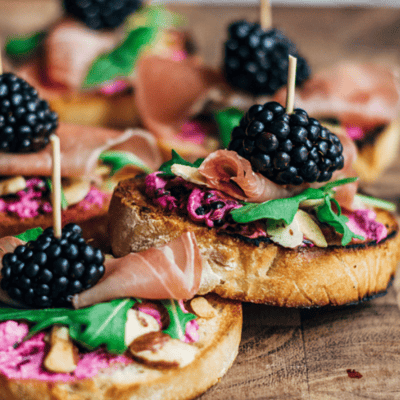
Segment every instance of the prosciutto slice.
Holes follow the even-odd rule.
[[[400,94],[399,71],[389,66],[369,63],[342,62],[334,66],[316,73],[311,79],[306,82],[302,88],[297,90],[296,95],[295,106],[306,110],[310,116],[318,117],[325,116],[338,118],[343,125],[359,126],[365,129],[370,129],[378,125],[387,123],[396,118],[400,107]],[[276,101],[284,102],[286,97],[286,91],[284,87],[275,97]]]
[[[150,299],[187,299],[192,297],[197,293],[200,283],[202,268],[202,261],[194,233],[188,232],[163,247],[149,249],[139,253],[131,253],[121,258],[110,259],[105,262],[106,271],[101,281],[91,288],[74,296],[73,303],[75,308],[86,307],[96,303],[124,297],[136,297]]]
[[[225,150],[218,150],[207,157],[199,167],[198,172],[206,178],[208,186],[221,191],[237,199],[255,203],[259,203],[273,199],[290,197],[293,193],[281,185],[277,185],[259,173],[254,172],[249,161],[238,155],[235,151]]]
[[[219,190],[237,199],[249,202],[260,203],[274,199],[290,197],[303,191],[308,187],[319,188],[327,183],[304,184],[299,186],[287,186],[279,185],[271,181],[259,173],[255,173],[252,169],[250,162],[237,154],[236,152],[228,150],[219,150],[209,155],[203,162],[198,169],[199,173],[206,178],[208,187]],[[344,149],[343,153],[345,160],[344,168],[334,173],[331,180],[336,180],[356,176],[354,171],[352,165],[357,155],[357,151],[353,141],[345,135],[340,137]],[[341,206],[351,209],[355,193],[357,192],[358,182],[354,182],[340,187],[337,190],[336,198]]]
[[[156,135],[162,144],[168,151],[169,156],[171,146],[181,154],[195,154],[194,158],[199,157],[205,157],[209,152],[205,143],[194,145],[180,134],[183,126],[195,112],[201,102],[205,100],[210,89],[219,83],[223,81],[221,74],[200,64],[196,58],[190,57],[177,61],[156,55],[148,55],[141,58],[137,63],[135,81],[135,101],[144,126]]]
[[[57,133],[60,139],[61,155],[61,173],[63,177],[92,176],[97,165],[99,155],[104,151],[113,148],[133,152],[150,168],[155,169],[161,164],[162,159],[154,137],[145,131],[136,129],[129,129],[124,132],[97,127],[82,126],[64,123],[60,123]],[[20,154],[2,153],[0,159],[0,176],[22,175],[27,176],[50,176],[52,165],[51,147],[47,146],[46,148],[36,153]]]
[[[120,35],[119,31],[102,32],[91,30],[78,21],[67,18],[58,23],[50,30],[46,40],[45,47],[46,51],[45,55],[46,65],[47,77],[50,82],[64,85],[71,89],[80,90],[85,77],[93,61],[100,55],[111,50],[116,46],[120,39]]]

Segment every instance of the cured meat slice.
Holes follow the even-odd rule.
[[[400,87],[398,73],[395,69],[388,66],[369,63],[342,62],[330,68],[320,71],[304,84],[302,88],[297,90],[296,95],[295,106],[306,110],[310,116],[317,117],[325,116],[338,118],[343,125],[360,126],[366,129],[370,129],[380,124],[385,124],[396,118],[400,108]],[[276,101],[284,102],[286,97],[286,89],[284,88],[275,95]]]
[[[73,303],[75,308],[86,307],[96,303],[122,297],[137,297],[149,299],[189,299],[197,293],[200,283],[202,268],[202,261],[194,233],[188,232],[161,248],[152,248],[139,253],[131,253],[121,258],[107,260],[105,264],[106,271],[101,281],[92,288],[74,296]]]
[[[250,162],[237,154],[236,152],[228,150],[218,150],[207,157],[199,167],[198,172],[207,179],[207,186],[221,191],[237,199],[249,202],[259,203],[274,199],[290,197],[305,190],[308,187],[319,188],[327,183],[304,184],[299,186],[284,186],[276,184],[259,173],[255,173],[252,169]],[[357,150],[352,140],[346,136],[341,138],[344,149],[343,153],[345,160],[344,168],[334,173],[332,179],[333,180],[356,176],[354,171],[352,165],[357,155]],[[338,188],[336,198],[341,206],[351,209],[355,193],[357,193],[358,181]]]
[[[252,202],[259,203],[278,198],[285,198],[291,196],[293,193],[285,187],[274,183],[259,173],[254,172],[249,161],[238,155],[235,151],[225,150],[218,150],[207,157],[199,167],[198,172],[207,179],[207,185],[212,188],[219,190],[237,199]]]
[[[206,95],[211,86],[221,79],[219,74],[210,69],[200,65],[195,59],[190,58],[180,61],[175,61],[155,55],[151,55],[141,58],[138,62],[136,70],[135,93],[135,99],[141,116],[145,125],[161,137],[169,136],[180,130],[180,126],[185,122],[190,115],[191,109],[196,102]]]
[[[47,78],[53,83],[62,84],[69,88],[79,90],[90,67],[94,60],[100,55],[114,48],[120,39],[120,34],[116,32],[102,32],[94,31],[86,27],[80,22],[70,19],[64,19],[51,29],[46,39],[45,50]]]
[[[161,157],[152,135],[142,130],[129,129],[124,132],[103,128],[60,123],[57,133],[60,139],[61,155],[61,173],[63,177],[92,176],[97,165],[98,158],[101,153],[116,146],[120,150],[130,151],[138,156],[152,168],[157,168],[161,162]],[[47,147],[38,153],[20,154],[3,153],[0,158],[0,176],[20,175],[27,176],[50,176],[52,165],[51,147]]]
[[[182,133],[182,129],[189,118],[200,108],[199,104],[205,100],[210,89],[222,80],[221,74],[200,64],[194,57],[189,57],[180,61],[176,61],[155,55],[148,55],[141,58],[137,63],[135,85],[135,101],[144,126],[156,135],[169,158],[171,148],[194,159],[205,156],[210,153],[209,145],[205,142],[193,145],[194,137],[186,138]]]

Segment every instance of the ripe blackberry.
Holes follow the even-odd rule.
[[[51,111],[47,102],[39,98],[36,90],[25,81],[11,73],[5,73],[0,76],[0,151],[7,152],[35,152],[45,147],[49,142],[49,135],[54,132],[58,125],[58,117],[56,113]]]
[[[232,86],[255,95],[272,95],[281,87],[287,84],[288,66],[288,58],[289,54],[297,57],[297,63],[296,82],[299,87],[310,75],[311,71],[305,59],[298,54],[296,47],[283,33],[275,29],[265,31],[256,23],[252,23],[243,20],[232,23],[228,29],[229,37],[225,45],[224,70],[226,79]]]
[[[301,109],[295,109],[292,115],[286,114],[283,106],[276,102],[269,102],[262,105],[252,105],[240,122],[239,126],[235,127],[232,132],[232,139],[229,145],[229,149],[234,151],[251,162],[253,169],[278,184],[288,184],[299,185],[305,182],[324,182],[331,179],[333,171],[343,168],[344,164],[343,147],[338,137],[325,128],[315,118],[309,118],[306,112]]]
[[[64,0],[64,6],[65,10],[83,23],[92,30],[111,29],[119,27],[125,20],[128,15],[136,11],[141,5],[141,0]]]
[[[35,308],[42,308],[69,305],[73,295],[94,286],[104,274],[104,257],[101,251],[87,244],[81,236],[82,230],[77,224],[69,224],[62,229],[62,235],[60,239],[54,237],[52,228],[46,229],[36,240],[17,247],[14,252],[5,254],[3,260],[1,288],[6,291],[13,299]]]

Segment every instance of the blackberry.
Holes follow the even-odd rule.
[[[66,11],[90,28],[94,30],[109,29],[114,29],[120,26],[125,21],[126,17],[137,10],[141,5],[141,0],[64,0],[64,7]]]
[[[58,117],[56,113],[51,111],[47,102],[39,98],[36,90],[25,81],[11,73],[5,73],[0,76],[0,151],[7,152],[35,152],[45,147],[49,142],[49,135],[54,132],[58,125]]]
[[[316,119],[308,117],[307,113],[301,109],[295,109],[292,115],[286,114],[283,106],[276,102],[269,102],[262,105],[252,105],[240,122],[239,126],[235,127],[232,132],[232,139],[228,148],[234,151],[251,162],[253,169],[278,184],[288,184],[299,185],[305,182],[322,182],[330,180],[334,171],[344,167],[343,147],[338,137],[320,124]]]
[[[15,300],[35,308],[58,307],[68,306],[74,294],[78,293],[95,285],[104,273],[104,257],[101,251],[85,243],[81,236],[82,230],[77,224],[67,224],[62,231],[62,235],[60,239],[54,237],[52,228],[46,229],[36,240],[17,247],[14,252],[5,254],[3,260],[1,287]]]
[[[240,20],[230,25],[228,29],[229,36],[225,46],[224,71],[227,81],[234,87],[250,93],[254,95],[272,95],[281,87],[287,84],[288,66],[288,54],[297,57],[297,63],[296,82],[299,87],[310,75],[311,71],[305,59],[298,54],[296,47],[283,33],[275,29],[264,31],[259,24]]]

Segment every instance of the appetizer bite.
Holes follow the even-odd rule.
[[[194,398],[218,382],[232,364],[237,354],[241,335],[242,315],[240,303],[222,299],[215,295],[192,297],[200,282],[198,257],[194,246],[185,246],[192,241],[187,236],[158,251],[156,260],[148,250],[140,255],[144,263],[139,265],[128,256],[119,260],[105,257],[100,250],[92,247],[81,237],[82,230],[77,224],[68,224],[58,238],[52,228],[27,232],[19,238],[7,237],[0,239],[0,298],[4,303],[0,311],[0,397],[5,400],[68,399],[113,399],[117,398],[144,399],[160,398],[174,400]],[[177,256],[175,268],[185,274],[191,294],[185,293],[186,302],[174,300],[165,295],[165,289],[171,288],[170,294],[175,294],[179,287],[151,271],[172,262],[168,252]],[[110,286],[114,288],[110,301],[92,299],[91,306],[83,308],[78,299],[87,292],[102,291],[102,282],[119,275]],[[159,301],[139,299],[139,294],[146,296],[150,298],[155,297],[164,299]],[[130,292],[120,292],[121,285]],[[142,270],[146,264],[148,278]],[[193,256],[198,261],[191,263]],[[122,265],[125,272],[119,272]]]
[[[232,139],[228,150],[219,150],[191,165],[176,154],[156,172],[144,178],[122,181],[115,190],[110,205],[110,238],[113,255],[120,257],[131,252],[164,245],[187,231],[194,233],[203,261],[202,279],[198,293],[214,292],[225,298],[289,307],[309,307],[355,303],[384,292],[393,276],[400,256],[398,226],[395,218],[388,210],[395,211],[392,204],[356,194],[357,182],[352,167],[357,153],[353,141],[345,136],[337,136],[301,109],[290,110],[275,102],[269,102],[262,105],[252,105],[232,133]]]
[[[35,33],[30,37],[9,38],[5,51],[16,64],[16,72],[34,86],[59,114],[61,121],[89,125],[98,125],[116,128],[122,128],[139,124],[139,117],[133,95],[137,61],[145,55],[151,55],[178,61],[187,56],[190,49],[188,35],[178,28],[182,19],[159,6],[141,6],[141,0],[125,0],[117,2],[106,2],[93,0],[85,2],[73,0],[63,2],[66,13],[45,32]]]
[[[143,170],[151,171],[161,165],[161,158],[155,139],[147,132],[139,130],[121,131],[59,123],[57,114],[49,108],[48,103],[40,98],[36,90],[25,81],[11,73],[0,74],[0,99],[1,103],[0,116],[0,236],[13,235],[37,226],[45,228],[51,225],[51,217],[52,207],[50,203],[52,158],[49,143],[49,136],[56,131],[61,143],[61,173],[63,180],[63,223],[76,222],[81,224],[86,238],[105,235],[107,212],[112,190],[118,175],[113,174],[119,170],[122,174],[124,167],[131,168],[130,172],[134,174]],[[112,168],[103,162],[115,163]]]

